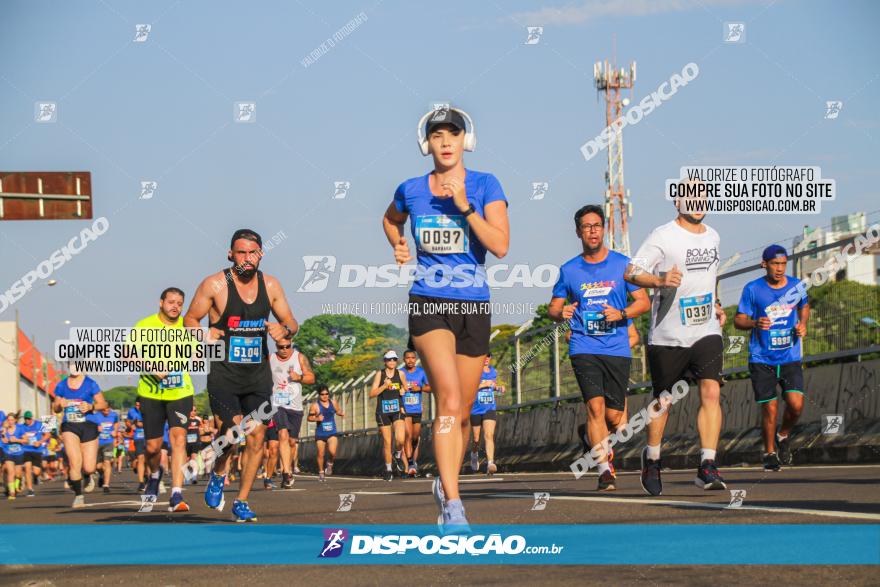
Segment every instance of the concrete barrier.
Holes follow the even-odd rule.
[[[795,463],[847,463],[880,461],[880,359],[863,362],[819,366],[805,370],[805,405],[800,421],[791,437]],[[568,471],[571,463],[582,454],[585,408],[582,402],[568,402],[549,406],[533,407],[498,413],[496,432],[496,461],[501,471]],[[750,379],[727,381],[721,391],[724,420],[718,451],[718,463],[728,466],[743,463],[758,464],[763,451],[760,428],[760,409],[755,402]],[[691,386],[689,393],[671,409],[662,450],[664,467],[697,467],[699,458],[699,438],[695,427],[700,401],[697,386]],[[374,429],[365,433],[346,434],[340,438],[335,471],[341,474],[378,475],[382,473],[381,438]],[[617,467],[623,470],[639,469],[639,453],[645,444],[645,433],[641,432],[624,445],[615,448]],[[423,422],[420,465],[423,470],[434,471],[432,430],[430,422]],[[825,435],[822,430],[823,415],[838,414],[844,416],[844,434]],[[300,446],[300,468],[315,471],[315,444],[306,438]],[[639,394],[628,397],[628,412],[631,416],[651,402],[651,394]]]

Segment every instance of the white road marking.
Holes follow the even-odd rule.
[[[351,493],[358,495],[398,495],[404,492],[390,491],[354,491]]]
[[[125,501],[99,502],[86,503],[83,507],[93,507],[109,505],[134,505],[139,506],[143,503],[139,500],[136,501],[132,500]],[[153,505],[155,506],[164,505],[168,505],[169,502],[154,502]]]
[[[716,509],[734,511],[758,511],[844,518],[867,520],[880,520],[880,514],[826,510],[765,506],[751,506],[743,505],[736,508],[729,508],[727,504],[682,501],[642,498],[627,498],[580,496],[561,496],[551,495],[551,501],[563,500],[574,501],[607,502],[629,504],[660,505],[676,507],[689,507],[701,509]],[[487,497],[516,498],[534,500],[534,494],[492,494]]]

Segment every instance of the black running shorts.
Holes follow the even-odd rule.
[[[410,338],[410,348],[414,348],[412,338],[437,329],[449,330],[456,337],[456,354],[475,357],[487,355],[489,351],[489,341],[491,322],[491,306],[489,301],[469,301],[409,295],[410,312],[408,322]]]
[[[670,391],[675,383],[683,379],[690,382],[705,379],[721,382],[721,375],[723,364],[723,343],[720,335],[709,335],[698,340],[690,347],[681,347],[654,345],[647,345],[647,357],[650,371],[654,397],[658,398],[663,391]]]
[[[802,366],[800,362],[792,362],[779,365],[773,365],[758,363],[749,363],[749,371],[756,402],[763,403],[777,399],[777,384],[783,393],[804,393],[804,382]]]

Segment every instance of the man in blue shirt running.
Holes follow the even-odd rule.
[[[763,458],[764,470],[779,471],[782,464],[789,465],[792,461],[789,436],[802,411],[804,388],[802,366],[802,339],[806,336],[810,307],[806,292],[799,279],[784,274],[788,260],[786,251],[781,245],[772,245],[763,250],[761,266],[766,269],[766,275],[748,283],[743,290],[734,323],[737,328],[751,331],[749,347],[749,369],[755,398],[762,408],[762,424],[765,452]],[[777,384],[781,390],[786,406],[781,425],[777,433]],[[790,295],[793,290],[799,295]]]
[[[598,491],[615,490],[615,477],[612,467],[613,453],[605,447],[610,431],[616,431],[626,423],[626,399],[631,359],[628,328],[628,321],[648,311],[651,304],[644,289],[625,281],[626,268],[631,261],[627,256],[608,249],[604,243],[605,214],[602,206],[586,205],[575,213],[576,234],[581,241],[582,252],[562,265],[548,310],[549,317],[557,322],[568,321],[572,332],[569,344],[569,357],[587,409],[587,434],[590,445],[600,447]],[[629,304],[628,295],[633,299]]]

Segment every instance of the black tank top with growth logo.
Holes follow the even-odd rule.
[[[228,294],[226,306],[218,321],[209,325],[223,331],[226,350],[224,360],[212,362],[208,376],[208,391],[213,388],[226,389],[238,394],[255,393],[271,394],[273,383],[269,359],[269,352],[267,340],[267,321],[271,311],[271,307],[262,272],[257,271],[258,291],[255,301],[251,304],[245,303],[237,292],[230,268],[224,271]]]

